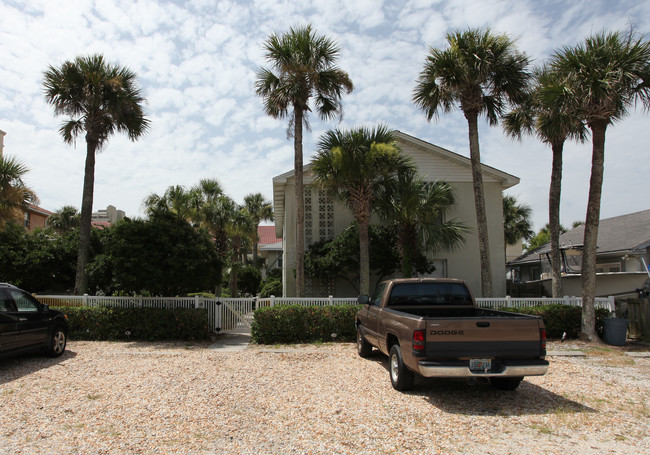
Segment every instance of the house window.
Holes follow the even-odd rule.
[[[597,264],[596,267],[596,273],[620,273],[621,271],[621,267],[620,263],[616,262],[614,263],[609,263]]]
[[[29,212],[25,212],[24,215],[24,226],[27,230],[28,229],[30,228],[31,220],[31,215]]]

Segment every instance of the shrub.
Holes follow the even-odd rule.
[[[269,279],[263,287],[260,293],[260,298],[267,298],[271,296],[281,296],[283,292],[283,286],[281,281],[274,279]]]
[[[99,340],[104,341],[145,340],[149,341],[168,340],[200,340],[209,339],[210,333],[207,311],[200,309],[177,309],[137,308],[85,307],[64,307],[58,309],[67,315],[70,326],[69,336],[75,340]]]
[[[251,332],[253,341],[262,344],[288,343],[325,342],[332,341],[332,334],[336,334],[335,341],[353,341],[356,335],[355,316],[360,307],[356,305],[322,306],[280,305],[280,306],[260,308],[255,311]]]
[[[555,304],[531,307],[517,308],[500,308],[501,310],[518,313],[535,315],[543,318],[546,328],[548,338],[561,338],[566,331],[567,338],[577,338],[580,334],[582,311],[582,307]],[[605,309],[596,309],[596,332],[602,339],[604,336],[604,319],[610,316],[610,311]]]

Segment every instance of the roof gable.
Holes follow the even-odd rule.
[[[425,181],[466,182],[472,182],[471,163],[470,159],[425,141],[416,138],[400,131],[393,130],[395,137],[403,153],[413,158],[420,174]],[[275,230],[277,236],[282,237],[284,221],[284,211],[285,189],[287,184],[293,181],[295,171],[291,170],[273,178],[273,195]],[[486,165],[482,164],[483,177],[485,182],[495,182],[500,183],[503,190],[511,187],[519,183],[519,178]],[[314,182],[310,164],[303,166],[303,181],[306,185]]]

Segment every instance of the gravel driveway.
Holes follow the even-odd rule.
[[[280,347],[252,346],[241,352],[208,351],[207,345],[185,345],[181,343],[143,343],[71,342],[62,359],[51,359],[33,356],[3,361],[0,365],[0,415],[2,419],[0,453],[23,454],[209,454],[213,453],[276,454],[383,454],[488,453],[615,454],[650,453],[650,358],[624,356],[625,347],[589,350],[586,357],[553,356],[547,376],[527,378],[516,392],[499,392],[486,385],[454,380],[417,381],[414,392],[400,393],[391,389],[385,357],[378,354],[369,359],[358,358],[353,343]],[[549,350],[585,348],[577,343],[549,344]]]

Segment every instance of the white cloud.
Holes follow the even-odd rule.
[[[287,119],[273,119],[264,114],[262,100],[254,94],[255,72],[265,64],[262,44],[270,32],[284,32],[292,26],[311,23],[317,32],[332,37],[341,46],[340,67],[350,74],[356,90],[343,98],[345,120],[322,122],[311,112],[312,132],[304,132],[305,163],[312,157],[320,134],[332,127],[344,128],[380,122],[467,156],[467,124],[461,113],[444,114],[430,123],[411,101],[413,87],[424,62],[428,46],[445,47],[445,33],[458,28],[487,26],[518,39],[518,46],[536,60],[544,60],[557,46],[571,45],[604,28],[625,29],[631,20],[642,33],[650,28],[650,4],[628,0],[613,4],[605,0],[570,2],[559,7],[552,1],[435,1],[430,0],[298,2],[288,0],[159,2],[155,0],[109,0],[94,3],[81,0],[22,1],[20,8],[0,3],[0,129],[6,131],[5,150],[22,158],[31,169],[28,180],[40,196],[42,206],[53,211],[66,204],[80,205],[85,145],[82,138],[75,148],[64,144],[57,131],[64,118],[56,118],[42,96],[42,73],[49,64],[56,65],[80,55],[103,52],[108,60],[137,71],[153,128],[135,143],[122,136],[113,136],[97,159],[95,209],[112,204],[132,215],[139,215],[142,199],[151,192],[163,192],[168,185],[192,185],[205,176],[219,178],[234,199],[241,201],[246,193],[259,191],[271,198],[272,177],[293,167],[293,141],[286,138]],[[645,192],[643,168],[628,163],[643,163],[648,150],[647,117],[637,111],[608,131],[603,206],[604,217],[647,208],[636,196]],[[509,191],[532,206],[536,228],[545,224],[551,152],[532,138],[518,144],[505,138],[500,129],[481,124],[481,148],[486,163],[520,177],[522,183]],[[561,222],[568,224],[584,216],[591,146],[567,145]]]

